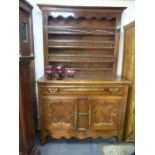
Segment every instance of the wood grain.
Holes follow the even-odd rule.
[[[47,80],[44,75],[38,82],[38,87],[40,127],[40,137],[41,143],[45,143],[47,135],[55,138],[59,138],[63,137],[68,138],[75,137],[81,139],[90,137],[95,138],[101,137],[104,138],[109,138],[113,136],[117,137],[119,143],[123,137],[124,123],[128,91],[128,87],[129,81],[120,77],[116,77],[116,72],[119,46],[120,26],[122,11],[126,8],[120,7],[83,7],[40,5],[43,15],[43,24],[44,46],[44,62],[45,66],[48,65],[56,66],[62,63],[66,68],[75,69],[75,75],[72,79],[66,77],[62,80],[58,80],[54,77],[53,80]]]
[[[44,64],[45,66],[49,64],[55,66],[59,64],[64,64],[66,68],[69,66],[74,69],[75,68],[71,66],[76,66],[76,68],[85,68],[84,72],[91,74],[97,73],[110,74],[116,74],[117,64],[119,45],[120,27],[121,15],[122,11],[126,8],[121,7],[116,8],[108,7],[72,7],[44,5],[39,5],[43,13],[43,25],[44,47]],[[76,51],[80,51],[82,54],[77,57]],[[100,68],[110,69],[107,71],[100,70]],[[70,51],[70,55],[65,55],[66,51]],[[59,55],[54,55],[59,51]],[[100,53],[98,58],[97,56],[99,51]],[[79,72],[79,74],[83,74],[83,72]],[[87,58],[82,56],[87,55]]]
[[[100,137],[107,138],[112,136],[116,136],[120,142],[122,138],[124,126],[124,122],[126,107],[128,91],[128,83],[122,81],[121,83],[109,82],[103,79],[104,83],[100,83],[92,85],[94,83],[83,84],[78,83],[78,85],[70,83],[66,83],[64,87],[62,83],[57,84],[54,88],[61,89],[62,93],[59,92],[60,90],[53,93],[48,93],[48,87],[52,88],[48,79],[44,84],[42,81],[38,81],[39,97],[40,122],[40,127],[41,131],[40,133],[41,143],[45,142],[47,136],[51,136],[55,138],[59,138],[63,137],[68,138],[75,137],[81,139],[89,137],[95,138]],[[110,88],[115,85],[115,88],[120,88],[120,93],[115,91],[110,93]],[[68,88],[71,91],[67,91]],[[91,89],[94,90],[96,91],[91,91]]]
[[[34,58],[33,38],[32,21],[32,11],[33,7],[26,1],[24,0],[20,0],[19,11],[19,30],[20,46],[19,44],[20,49],[19,54],[20,54],[19,61],[19,150],[20,154],[25,155],[29,155],[32,149],[33,150],[35,134],[35,127],[34,123],[35,119],[34,114],[34,108],[36,103],[35,88],[35,79]],[[27,34],[27,40],[24,40],[23,35],[23,23],[25,24],[27,31],[25,31]]]
[[[127,111],[126,127],[125,130],[125,140],[128,141],[134,141],[135,139],[135,22],[133,22],[124,27],[125,32],[124,35],[124,54],[123,71],[123,77],[131,81],[129,92],[128,102]]]

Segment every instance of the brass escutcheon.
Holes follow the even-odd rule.
[[[48,91],[51,93],[55,93],[59,90],[56,88],[48,88]]]
[[[117,93],[119,90],[119,88],[109,88],[109,91],[112,93]]]

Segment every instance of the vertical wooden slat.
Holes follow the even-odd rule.
[[[43,18],[43,38],[44,42],[43,40],[44,49],[43,47],[44,51],[44,68],[47,64],[48,66],[48,43],[47,45],[48,39],[48,32],[47,28],[48,22],[48,13],[47,12],[43,12],[43,16],[42,14]]]
[[[125,131],[125,140],[128,141],[134,141],[135,137],[135,101],[135,65],[135,22],[133,22],[124,27],[125,32],[124,35],[124,56],[123,69],[122,76],[127,79],[131,81],[129,92],[127,108],[126,126]]]

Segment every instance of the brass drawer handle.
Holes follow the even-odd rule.
[[[109,91],[112,93],[117,93],[119,90],[119,88],[109,88]]]
[[[57,88],[48,88],[49,93],[55,93],[59,90]]]

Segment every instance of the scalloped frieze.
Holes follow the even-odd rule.
[[[55,19],[58,18],[69,19],[67,18],[78,19],[82,18],[85,19],[96,19],[101,20],[102,19],[106,19],[110,20],[116,18],[116,15],[109,15],[111,14],[103,16],[98,14],[97,16],[89,14],[91,15],[88,15],[88,13],[86,17],[84,13],[83,14],[81,13],[77,14],[74,12],[65,12],[61,11],[63,12],[52,12],[48,15]]]

